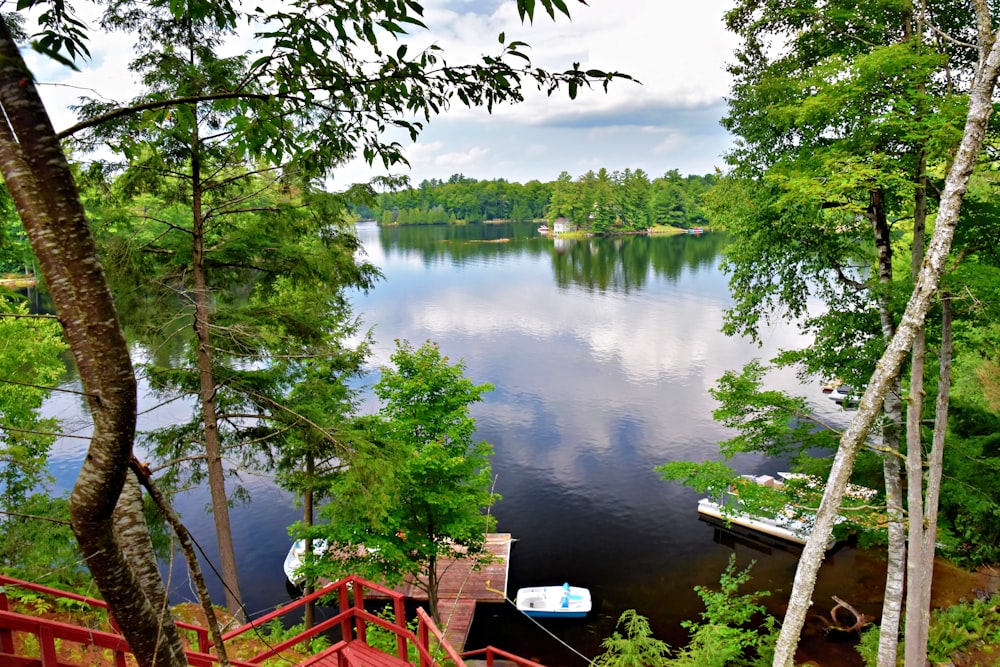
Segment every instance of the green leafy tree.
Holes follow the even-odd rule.
[[[586,204],[586,198],[579,183],[574,181],[571,175],[565,171],[560,173],[553,186],[552,196],[545,214],[545,218],[550,225],[561,217],[565,217],[572,223],[579,226],[584,226],[588,224],[588,217],[592,207]]]
[[[16,21],[7,16],[0,18],[0,100],[7,122],[0,136],[0,172],[14,201],[49,289],[87,394],[95,424],[89,451],[70,500],[73,528],[98,586],[117,619],[129,619],[124,632],[139,665],[180,665],[186,663],[174,623],[153,605],[163,598],[163,582],[140,578],[124,552],[114,528],[114,511],[129,472],[135,425],[135,380],[129,352],[66,156],[17,45]],[[398,88],[398,97],[384,96],[380,78],[362,77],[372,84],[371,95],[355,99],[395,101],[408,110],[438,111],[453,94],[464,102],[490,106],[500,99],[517,99],[520,79],[491,69],[489,60],[484,67],[471,69],[487,74],[499,89],[474,85],[471,95],[448,87],[444,98],[422,97],[405,83]],[[24,8],[41,6],[38,49],[63,63],[87,57],[87,28],[64,3],[26,2]],[[275,79],[280,92],[289,91],[291,83],[304,81],[300,67],[317,64],[310,54],[338,52],[314,47],[307,30],[322,23],[307,8],[297,17],[284,14],[269,24],[278,27],[275,37],[302,38],[302,44],[284,42],[281,46],[294,62]],[[388,145],[383,151],[375,133],[360,135],[337,131],[326,136],[341,139],[338,160],[358,152],[371,160],[382,157],[391,163],[401,156]],[[351,36],[375,42],[371,9],[421,10],[416,4],[363,3],[357,31],[341,30],[339,43],[348,54],[356,45]],[[272,139],[245,143],[251,152],[283,153],[283,146],[310,145],[319,135],[294,134],[282,145],[280,125],[273,123]],[[177,100],[153,100],[139,109],[118,107],[84,125],[89,128],[111,119],[179,106]],[[235,26],[240,20],[231,4],[197,4],[194,12],[223,26]],[[547,78],[550,93],[565,84],[572,98],[590,81],[586,73]],[[568,13],[565,3],[541,0],[549,16]],[[390,115],[385,107],[374,108],[375,131],[385,127]],[[521,18],[532,19],[536,3],[518,0]],[[307,95],[292,97],[305,104],[341,98]],[[417,72],[423,72],[420,62],[434,66],[442,64],[436,57],[417,57]],[[320,15],[344,27],[345,16],[329,12]],[[323,63],[320,80],[337,81]],[[349,114],[364,126],[373,115]],[[382,26],[397,31],[399,23],[388,21]],[[405,14],[403,23],[423,25]],[[188,8],[175,5],[180,20]],[[427,106],[409,105],[410,100],[422,100]],[[215,95],[235,97],[232,90]],[[71,128],[67,136],[83,128]]]
[[[258,428],[259,436],[268,439],[277,472],[276,481],[282,487],[294,492],[301,498],[303,513],[302,526],[307,528],[314,524],[315,508],[324,498],[337,474],[343,470],[352,453],[368,446],[370,436],[365,427],[365,422],[354,417],[357,406],[357,390],[350,384],[361,372],[367,353],[367,343],[351,348],[342,346],[343,335],[356,333],[353,328],[348,331],[331,331],[328,351],[321,354],[316,350],[299,358],[291,354],[281,375],[292,388],[287,391],[284,385],[270,399],[273,409],[261,413],[269,416],[263,428]],[[315,603],[309,603],[305,610],[304,623],[311,628],[315,619]],[[308,578],[303,585],[304,596],[312,592],[315,582]],[[306,553],[312,553],[312,540],[307,540]]]
[[[287,308],[275,313],[250,300],[251,317],[219,292],[257,279],[257,298],[267,300],[277,277],[316,281],[323,271],[331,294],[316,301],[340,310],[340,289],[371,287],[372,267],[350,261],[357,245],[343,227],[344,215],[313,219],[312,233],[277,221],[310,217],[296,214],[291,196],[275,204],[273,190],[313,194],[310,180],[358,153],[391,164],[402,160],[399,144],[385,141],[379,129],[389,124],[407,129],[414,139],[423,125],[409,119],[414,111],[428,117],[455,98],[469,105],[519,101],[521,93],[511,82],[531,79],[551,92],[564,83],[588,84],[596,73],[556,74],[514,66],[522,43],[509,44],[484,67],[447,65],[436,47],[412,56],[405,47],[383,52],[381,37],[372,30],[373,21],[386,33],[396,36],[423,26],[420,7],[415,4],[350,2],[312,17],[309,2],[282,8],[269,15],[235,5],[150,8],[125,0],[109,5],[102,25],[136,35],[136,58],[131,67],[142,75],[147,91],[122,108],[94,99],[81,108],[86,119],[72,130],[105,140],[131,163],[124,177],[168,205],[162,219],[143,216],[163,229],[149,235],[160,247],[144,247],[161,285],[189,296],[195,340],[187,376],[179,369],[154,375],[165,387],[198,395],[198,420],[185,429],[204,445],[204,469],[211,495],[228,609],[241,614],[238,572],[230,528],[223,456],[227,414],[263,412],[250,410],[255,384],[231,360],[266,359],[254,321],[293,317]],[[257,19],[269,28],[256,36],[271,47],[262,57],[217,55],[223,41],[243,18]],[[398,222],[444,222],[449,218],[440,208],[400,211]],[[310,233],[329,244],[325,257],[295,244]],[[314,334],[286,323],[275,324],[303,338]],[[373,62],[357,55],[362,48],[371,48],[382,58]],[[197,461],[190,452],[172,449],[169,457]],[[503,197],[498,195],[497,210],[504,209]],[[306,205],[316,208],[315,196]]]
[[[307,532],[336,546],[328,552],[333,562],[319,561],[319,571],[337,575],[352,572],[396,581],[408,575],[427,593],[431,613],[438,619],[439,567],[443,559],[486,559],[485,536],[496,523],[489,510],[500,497],[492,491],[490,460],[493,448],[486,442],[474,440],[475,422],[468,410],[492,387],[488,384],[477,385],[464,376],[464,364],[451,362],[431,342],[414,349],[408,342],[399,342],[392,357],[393,367],[385,368],[374,390],[383,403],[371,442],[382,443],[355,454],[348,469],[338,476],[330,491],[331,501],[323,510],[330,523]]]
[[[994,25],[991,10],[986,4],[977,2],[973,6],[975,13],[977,60],[974,69],[974,83],[970,91],[964,134],[947,172],[932,236],[922,259],[914,288],[899,323],[879,361],[859,405],[858,412],[841,439],[815,526],[803,552],[785,619],[776,647],[774,664],[790,665],[824,550],[822,541],[829,539],[838,508],[843,498],[855,459],[874,423],[880,406],[920,333],[939,286],[958,223],[964,197],[985,136],[1000,68],[1000,46],[989,26]],[[908,659],[912,648],[919,654],[924,643],[911,637],[908,647]],[[926,582],[909,582],[923,588]],[[908,469],[916,473],[915,467],[908,464]],[[941,442],[936,439],[935,446],[939,450]],[[936,428],[936,435],[944,432]],[[920,549],[925,556],[929,551]]]
[[[732,67],[734,86],[725,125],[741,139],[731,154],[732,175],[719,191],[717,213],[735,237],[727,263],[736,304],[725,321],[728,332],[754,335],[761,319],[777,315],[802,322],[816,343],[807,350],[782,357],[778,363],[800,363],[804,374],[851,375],[853,383],[885,370],[876,361],[899,330],[901,306],[924,259],[925,218],[935,202],[928,196],[929,166],[950,162],[960,139],[956,121],[964,109],[952,73],[970,74],[972,50],[955,50],[929,37],[931,15],[947,16],[948,31],[969,35],[975,23],[966,7],[943,1],[927,12],[907,2],[891,2],[878,7],[836,3],[805,9],[795,2],[742,3],[727,14],[727,26],[744,40]],[[882,662],[889,665],[895,658],[906,555],[898,454],[903,420],[900,365],[892,388],[882,396],[885,417],[879,432],[890,518],[887,590],[883,612]],[[923,515],[920,451],[925,339],[922,327],[913,333],[907,434],[908,506],[912,515]],[[927,541],[914,530],[924,522],[910,521],[909,572],[929,572]],[[921,596],[927,576],[908,585],[908,636],[920,633]],[[904,227],[912,233],[909,262],[896,261],[893,239]],[[827,306],[818,317],[808,310],[809,301],[819,294]],[[928,495],[934,497],[934,475],[929,476]],[[908,650],[919,651],[920,640],[908,644]],[[850,471],[843,470],[838,481],[845,483]],[[780,663],[791,659],[781,651]]]
[[[671,663],[677,667],[728,667],[738,665],[763,665],[770,661],[776,636],[777,620],[767,614],[759,599],[770,594],[762,592],[740,594],[739,589],[750,580],[750,572],[753,562],[737,574],[735,567],[735,556],[731,556],[726,569],[721,577],[718,590],[702,586],[694,588],[707,608],[701,614],[701,621],[686,621],[682,624],[691,634],[691,640]]]
[[[55,419],[41,417],[40,410],[44,399],[48,397],[66,368],[60,356],[66,348],[57,323],[53,317],[29,314],[23,304],[0,295],[0,425],[0,526],[5,536],[0,545],[0,568],[7,574],[29,580],[63,584],[76,588],[84,577],[78,576],[79,553],[72,538],[66,499],[51,498],[46,491],[51,481],[47,471],[48,455],[58,427]]]
[[[613,179],[615,186],[616,199],[620,217],[625,228],[639,230],[649,228],[649,209],[651,193],[651,183],[645,172],[640,169],[634,170],[626,169],[622,172],[613,174]]]

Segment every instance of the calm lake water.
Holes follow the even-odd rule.
[[[358,229],[368,256],[386,275],[373,291],[354,299],[356,311],[375,332],[373,367],[387,363],[396,339],[436,341],[447,356],[465,361],[468,377],[497,387],[475,410],[479,437],[493,444],[499,530],[515,536],[508,585],[509,598],[522,586],[570,583],[591,588],[595,611],[584,621],[552,620],[540,627],[508,605],[479,605],[467,649],[490,644],[553,665],[583,665],[597,654],[622,612],[631,608],[648,617],[655,635],[677,646],[687,640],[680,621],[697,617],[702,607],[693,587],[715,585],[732,554],[741,568],[756,560],[750,589],[772,591],[766,604],[780,616],[791,587],[798,553],[734,536],[698,519],[696,492],[660,480],[653,467],[668,461],[719,458],[717,443],[729,434],[710,416],[715,404],[708,391],[724,371],[803,343],[791,327],[777,326],[765,332],[762,348],[720,334],[723,312],[730,302],[727,282],[718,265],[727,239],[719,234],[567,240],[540,237],[534,225],[390,228],[361,223]],[[265,612],[289,599],[280,565],[289,545],[286,526],[300,517],[292,499],[265,478],[244,476],[253,504],[236,508],[232,517],[246,602],[251,613]],[[836,594],[868,614],[879,615],[885,567],[872,555],[843,544],[831,552],[821,572],[815,616],[807,625],[802,659],[812,658],[822,665],[860,665],[850,641],[838,642],[825,636],[822,620]],[[214,538],[204,492],[195,491],[178,498],[178,507],[209,557],[215,559]],[[62,489],[69,486],[79,467],[84,440],[62,439],[51,464]],[[88,430],[78,399],[63,394],[50,400],[45,411],[68,420],[83,435]],[[801,387],[820,414],[835,422],[847,419],[816,385]],[[140,429],[169,423],[189,407],[173,404],[140,415]],[[732,463],[740,472],[773,473],[784,465],[755,456],[741,456]],[[194,598],[182,567],[166,568],[174,600]],[[775,388],[800,388],[791,372],[771,377]],[[144,394],[140,410],[152,409],[157,401]],[[213,581],[212,595],[222,600],[221,588]]]

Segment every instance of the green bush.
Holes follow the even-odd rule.
[[[739,595],[739,588],[749,581],[752,563],[739,573],[735,573],[735,557],[731,556],[725,572],[721,576],[719,590],[701,586],[694,587],[706,608],[699,621],[686,621],[681,624],[692,635],[689,643],[671,656],[672,650],[667,644],[653,637],[647,619],[632,610],[625,611],[619,619],[619,626],[624,626],[625,635],[615,632],[601,643],[605,651],[594,660],[595,667],[749,667],[770,664],[777,635],[776,621],[758,600],[769,595],[767,591]]]

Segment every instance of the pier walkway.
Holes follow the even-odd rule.
[[[490,558],[484,562],[471,559],[446,560],[439,564],[439,609],[441,616],[441,626],[449,643],[461,652],[468,637],[477,603],[504,603],[507,598],[507,582],[511,547],[514,541],[510,533],[488,533],[486,537],[486,549]],[[411,600],[427,601],[427,593],[409,578],[393,589]]]

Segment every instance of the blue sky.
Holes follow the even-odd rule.
[[[730,80],[723,67],[731,59],[736,40],[723,29],[722,16],[733,0],[588,0],[588,6],[570,0],[572,20],[561,17],[552,22],[542,11],[532,24],[521,24],[513,0],[424,0],[425,22],[430,30],[413,36],[411,48],[435,43],[444,49],[450,63],[467,62],[497,51],[497,34],[529,43],[533,65],[562,70],[579,61],[583,69],[621,70],[642,83],[618,82],[609,91],[583,91],[572,102],[564,92],[550,98],[532,90],[523,104],[495,108],[493,113],[456,106],[432,120],[416,144],[404,141],[411,168],[391,171],[408,175],[416,183],[427,178],[445,179],[457,172],[476,179],[504,178],[510,181],[553,180],[564,170],[576,177],[592,169],[642,169],[654,177],[676,168],[683,174],[705,174],[723,165],[721,156],[732,142],[719,124]],[[66,108],[81,92],[67,83],[116,99],[128,99],[137,88],[124,65],[131,58],[129,41],[108,37],[92,42],[93,62],[71,78],[54,63],[37,63],[36,78],[64,84],[42,88],[57,130],[72,124],[73,116]],[[333,181],[334,190],[385,172],[357,162],[336,171]]]

